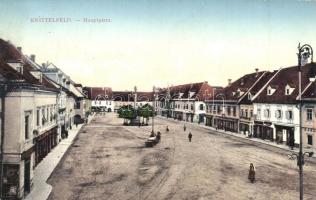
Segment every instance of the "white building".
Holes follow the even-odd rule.
[[[200,83],[193,83],[175,86],[171,86],[171,87],[159,90],[158,95],[157,109],[159,114],[163,116],[171,117],[178,120],[182,120],[186,121],[191,122],[203,123],[206,110],[205,106],[205,102],[206,97],[212,94],[213,88],[206,82],[202,82]]]
[[[299,129],[300,121],[299,122],[300,117],[298,97],[299,93],[298,71],[297,66],[292,67],[282,68],[275,73],[275,74],[256,95],[253,96],[252,100],[254,108],[254,114],[255,118],[254,125],[254,137],[270,140],[280,144],[291,145],[291,140],[294,139],[295,146],[298,147],[300,140],[300,133]],[[302,67],[302,92],[310,84],[309,77],[310,72],[315,66],[311,64]]]
[[[58,143],[57,132],[57,100],[58,90],[49,81],[33,64],[29,59],[21,54],[14,46],[7,42],[0,40],[0,45],[1,49],[7,49],[7,51],[0,51],[2,62],[0,69],[1,94],[1,111],[2,115],[1,122],[1,171],[3,171],[3,187],[2,194],[4,198],[10,198],[17,199],[22,198],[29,193],[32,187],[32,181],[35,167],[50,151]]]

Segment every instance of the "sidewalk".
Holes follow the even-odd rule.
[[[203,128],[228,135],[235,137],[240,138],[257,143],[268,145],[273,147],[281,149],[288,152],[288,154],[294,153],[298,153],[299,152],[299,148],[295,148],[292,150],[287,146],[283,144],[277,144],[274,142],[268,141],[258,138],[250,138],[245,135],[241,133],[237,133],[228,131],[226,131],[219,129],[217,130],[214,128],[201,123],[201,124],[194,123],[190,122],[174,120],[173,118],[168,118],[160,116],[158,116],[158,118],[167,120],[174,121],[182,122],[186,124],[190,124],[190,125]],[[309,151],[313,151],[313,149],[309,149],[305,148],[302,150],[305,152]],[[311,158],[315,161],[316,161],[316,157],[314,156]]]
[[[71,131],[70,129],[68,133],[68,138],[62,140],[38,165],[35,169],[34,173],[33,182],[33,187],[30,193],[26,196],[25,200],[46,200],[48,197],[52,189],[52,186],[46,183],[47,180],[66,152],[79,132],[83,124],[81,124],[76,127],[74,125]],[[94,115],[93,116],[89,116],[88,120],[88,124],[93,119]]]

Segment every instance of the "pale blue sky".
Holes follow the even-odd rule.
[[[86,85],[109,86],[115,89],[132,89],[134,85],[138,85],[140,89],[147,90],[151,89],[153,85],[165,86],[171,84],[206,81],[213,85],[226,85],[228,78],[235,79],[246,73],[250,73],[257,67],[262,70],[272,70],[277,68],[296,64],[296,54],[298,42],[308,43],[316,47],[316,1],[308,0],[304,1],[288,0],[222,0],[215,1],[207,0],[131,1],[108,1],[104,0],[92,1],[29,0],[25,1],[11,0],[0,0],[0,37],[9,40],[17,46],[22,46],[24,54],[36,54],[38,63],[49,61],[53,62],[72,77],[76,81]],[[86,23],[74,21],[70,23],[31,23],[29,19],[37,17],[68,17],[74,20],[85,18],[109,18],[113,21],[109,23]]]

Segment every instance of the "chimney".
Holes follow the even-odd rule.
[[[35,62],[35,56],[36,55],[32,54],[30,56],[31,61]]]
[[[232,79],[228,79],[228,86],[232,85],[231,84]]]
[[[258,74],[259,70],[260,69],[256,68],[255,69],[256,74]]]
[[[46,66],[46,64],[44,63],[42,63],[42,67],[45,68]]]
[[[22,52],[22,47],[17,47],[17,49],[21,54]]]

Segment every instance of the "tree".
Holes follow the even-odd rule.
[[[148,104],[146,104],[140,108],[138,112],[138,116],[143,117],[143,120],[146,119],[146,124],[148,124],[149,116],[150,118],[153,114],[153,107]]]

